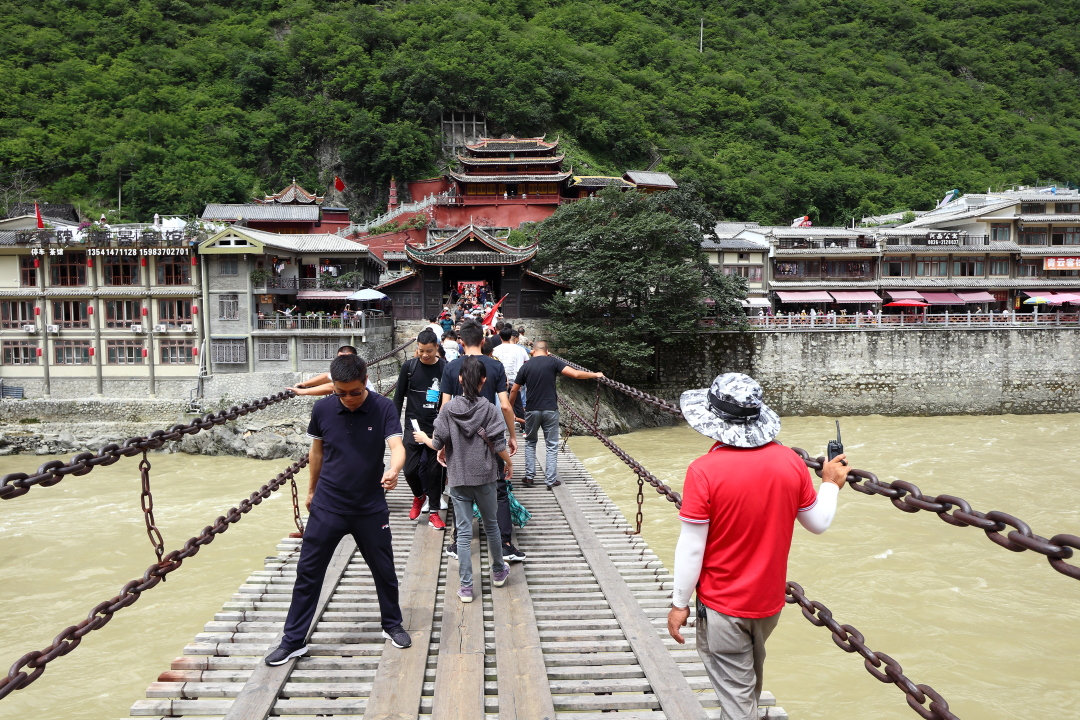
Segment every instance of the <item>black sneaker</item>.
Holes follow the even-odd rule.
[[[397,625],[389,630],[384,630],[382,634],[385,638],[391,641],[395,648],[411,648],[412,642],[410,635],[405,631],[401,625]]]
[[[447,546],[445,551],[446,555],[456,560],[458,557],[456,544],[451,544]]]
[[[265,664],[269,666],[279,666],[285,664],[291,659],[300,657],[306,654],[309,648],[306,645],[298,649],[293,649],[289,648],[284,645],[280,645],[264,658]]]
[[[519,550],[511,544],[508,543],[503,545],[503,559],[507,562],[520,562],[526,559],[526,555],[523,551]]]

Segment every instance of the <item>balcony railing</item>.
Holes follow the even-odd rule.
[[[187,247],[190,241],[206,236],[193,235],[181,230],[126,229],[88,230],[84,231],[41,229],[43,230],[17,230],[15,239],[16,245],[46,247],[51,246],[62,247],[79,246],[103,248],[107,247],[128,248],[172,247],[176,248]]]
[[[333,290],[353,290],[360,289],[363,285],[363,281],[359,280],[350,281],[330,276],[316,278],[278,277],[269,278],[262,282],[255,284],[255,292],[260,292],[264,290],[314,290],[318,289]]]
[[[782,239],[777,242],[778,249],[819,249],[823,250],[845,248],[856,248],[872,250],[878,249],[878,244],[876,240],[869,238],[824,238],[822,239]]]
[[[1043,328],[1064,327],[1080,327],[1080,312],[1019,313],[1006,315],[998,313],[945,313],[937,314],[877,314],[870,316],[863,314],[809,317],[791,315],[779,316],[749,317],[748,322],[754,330],[763,331],[811,330],[818,331],[887,330],[921,329],[1035,327]],[[702,322],[706,325],[713,324],[710,319]]]
[[[351,316],[347,319],[322,316],[291,317],[283,316],[257,319],[256,329],[267,331],[336,331],[345,334],[364,334],[372,330],[393,327],[393,318],[382,316],[372,316],[366,313],[360,316]]]

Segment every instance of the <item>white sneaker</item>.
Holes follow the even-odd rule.
[[[451,498],[448,492],[444,492],[442,495],[442,499],[443,507],[447,508],[451,507]]]
[[[428,513],[429,511],[429,504],[430,506],[429,500],[425,495],[425,500],[421,509],[421,513]]]

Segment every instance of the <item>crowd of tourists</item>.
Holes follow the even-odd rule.
[[[283,637],[264,662],[279,666],[308,652],[307,642],[323,578],[340,539],[351,533],[371,572],[380,608],[383,635],[397,648],[410,648],[412,639],[402,623],[386,493],[395,489],[401,472],[414,496],[408,518],[417,521],[424,513],[431,528],[445,530],[444,509],[455,525],[445,553],[458,561],[458,600],[467,604],[476,598],[472,565],[473,518],[478,518],[488,543],[492,586],[502,588],[511,578],[510,566],[528,556],[513,544],[513,527],[528,521],[528,512],[514,496],[512,481],[518,424],[524,427],[525,459],[523,485],[535,486],[537,470],[536,447],[542,430],[546,447],[543,484],[551,491],[559,487],[557,377],[598,378],[603,374],[577,370],[548,353],[546,342],[537,340],[528,353],[523,330],[501,322],[489,328],[467,318],[447,323],[438,315],[418,334],[415,355],[402,365],[392,401],[370,388],[365,360],[343,345],[327,374],[297,386],[297,392],[331,395],[314,403],[308,428],[310,480],[305,505],[309,513]],[[756,720],[765,659],[765,643],[777,625],[785,600],[786,567],[796,521],[816,535],[830,527],[848,473],[843,452],[823,464],[821,484],[815,489],[807,467],[796,453],[776,441],[781,420],[764,402],[761,386],[746,374],[730,373],[716,377],[709,388],[683,392],[679,404],[688,425],[715,442],[705,455],[690,462],[684,482],[668,632],[677,643],[685,642],[681,629],[694,612],[697,649],[718,698],[723,717],[733,720]],[[389,467],[382,461],[388,446]]]

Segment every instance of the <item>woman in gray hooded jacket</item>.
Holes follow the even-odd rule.
[[[478,393],[487,379],[487,369],[476,356],[465,356],[458,380],[464,394],[453,398],[443,407],[436,419],[432,438],[414,429],[413,438],[437,451],[445,447],[448,489],[454,508],[460,583],[458,595],[462,602],[470,602],[474,599],[471,554],[473,503],[479,508],[489,546],[493,586],[504,586],[509,573],[508,565],[503,561],[501,539],[497,518],[497,491],[498,469],[496,455],[503,459],[507,479],[512,473],[512,463],[505,439],[506,425],[500,411]]]

